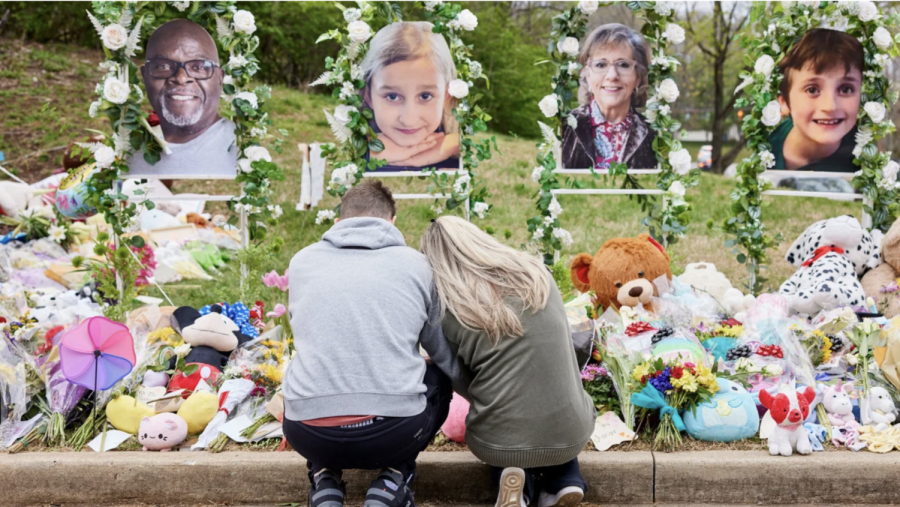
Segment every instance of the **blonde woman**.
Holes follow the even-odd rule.
[[[427,22],[396,22],[383,28],[373,37],[368,51],[360,66],[365,86],[362,93],[364,106],[371,109],[374,117],[371,123],[385,147],[383,151],[371,153],[373,157],[387,161],[388,165],[380,170],[401,170],[427,167],[446,168],[459,168],[459,139],[456,121],[451,112],[456,103],[448,89],[449,83],[456,78],[456,70],[449,47],[443,36],[432,31],[433,25]]]
[[[421,249],[433,267],[435,284],[441,302],[443,331],[459,363],[461,377],[465,379],[471,404],[467,419],[466,443],[477,457],[494,467],[495,481],[499,475],[500,488],[497,505],[503,507],[525,506],[541,488],[535,486],[535,478],[543,478],[543,487],[538,500],[539,507],[576,505],[582,499],[587,487],[579,471],[577,456],[589,439],[594,426],[595,410],[590,398],[583,389],[562,298],[548,270],[538,258],[501,244],[475,226],[457,217],[445,216],[434,221],[422,238]]]

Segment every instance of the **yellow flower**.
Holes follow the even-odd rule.
[[[164,345],[170,345],[174,347],[183,344],[183,339],[170,327],[164,327],[151,332],[147,338],[148,343],[160,342]]]
[[[633,373],[632,378],[637,381],[640,382],[642,378],[650,374],[650,366],[646,363],[642,363],[636,367]]]
[[[832,341],[825,335],[823,338],[823,358],[821,362],[826,363],[830,361],[832,352],[831,349],[833,345]]]
[[[688,392],[696,392],[699,386],[697,378],[686,372],[682,377],[678,379],[672,378],[671,382],[674,387],[681,389]]]
[[[283,373],[276,365],[270,364],[259,365],[258,369],[263,376],[267,379],[272,381],[276,383],[281,383],[283,378]]]
[[[717,381],[717,377],[713,375],[707,375],[709,376],[704,376],[698,379],[700,383],[710,391],[710,392],[715,393],[719,391],[719,386]]]
[[[728,327],[720,325],[716,327],[715,334],[718,336],[730,337],[735,338],[739,337],[743,332],[743,326],[736,326]]]

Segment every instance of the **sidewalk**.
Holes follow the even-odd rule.
[[[583,453],[580,457],[582,471],[591,488],[584,501],[594,504],[768,504],[887,504],[900,502],[897,479],[900,475],[900,452],[881,455],[868,452],[825,452],[811,456],[773,457],[758,451],[711,451],[664,454],[645,452]],[[113,452],[104,454],[86,453],[26,453],[0,456],[0,506],[155,504],[178,505],[216,504],[249,505],[273,505],[285,502],[305,502],[308,487],[304,460],[295,453],[239,452],[212,454],[206,452],[190,453]],[[415,491],[418,503],[494,504],[487,467],[468,452],[433,452],[420,455]],[[344,475],[348,485],[348,504],[360,504],[374,472],[349,471]]]

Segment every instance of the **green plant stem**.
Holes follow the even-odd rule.
[[[252,438],[258,429],[267,423],[276,421],[275,417],[268,413],[267,413],[255,419],[253,423],[241,432],[241,436],[248,439]]]

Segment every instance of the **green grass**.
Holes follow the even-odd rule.
[[[49,72],[44,66],[54,66],[55,58],[44,55],[28,58],[18,42],[0,41],[0,73],[11,69],[21,73],[27,84],[22,86],[0,78],[0,97],[6,106],[0,133],[0,148],[10,160],[36,150],[51,148],[87,134],[86,128],[110,129],[105,119],[89,119],[86,112],[101,71],[88,62],[100,62],[100,53],[81,50],[67,52],[66,46],[51,48],[80,64],[66,71]],[[288,178],[275,187],[275,203],[280,203],[286,212],[273,232],[285,238],[285,248],[276,256],[270,268],[283,272],[295,252],[320,239],[329,226],[314,224],[316,211],[294,211],[299,196],[301,159],[296,143],[327,142],[334,141],[321,110],[335,105],[329,96],[308,94],[303,90],[275,87],[268,107],[276,128],[288,130],[283,153],[274,157]],[[518,248],[529,241],[525,221],[535,212],[534,197],[537,187],[529,178],[535,163],[536,141],[497,134],[500,152],[477,169],[490,191],[493,210],[489,218],[475,222],[493,228],[497,239]],[[728,216],[733,180],[705,173],[698,188],[691,189],[686,197],[694,205],[693,220],[686,237],[669,248],[677,271],[690,262],[711,261],[737,286],[747,279],[746,269],[724,245],[727,236],[705,226],[710,218],[718,224]],[[637,204],[622,196],[561,196],[560,201],[565,210],[560,219],[573,236],[574,244],[563,252],[566,258],[581,252],[595,253],[606,240],[619,236],[635,236],[641,231],[642,214]],[[773,253],[768,273],[775,287],[795,271],[783,258],[788,245],[813,221],[842,214],[861,215],[861,204],[826,200],[782,197],[767,199],[762,216],[770,231],[781,232],[787,240]],[[185,282],[186,287],[171,286],[168,291],[176,304],[205,304],[236,285],[237,271],[229,267],[216,282]],[[398,226],[410,246],[417,248],[421,235],[429,223],[431,202],[402,200],[398,204]],[[13,165],[27,181],[35,181],[58,166],[61,152],[49,152]],[[184,181],[176,183],[174,190],[183,192],[230,193],[239,191],[233,182]],[[387,181],[395,192],[425,192],[427,181]],[[319,209],[336,206],[336,200],[327,195]],[[685,143],[694,156],[703,143]],[[54,115],[39,112],[45,103],[56,109]],[[644,186],[653,186],[653,180],[644,178]],[[32,83],[32,77],[39,77],[39,84]]]

